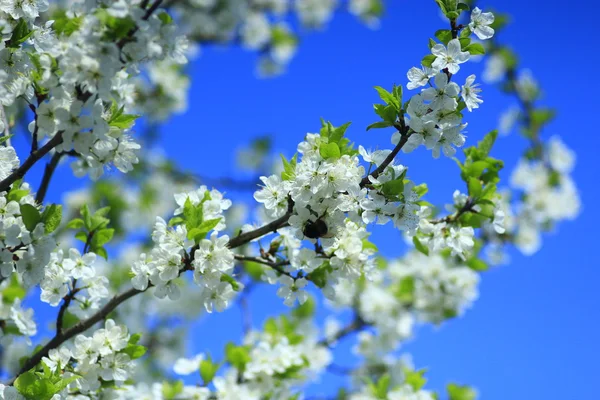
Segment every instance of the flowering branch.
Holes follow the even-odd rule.
[[[62,142],[62,132],[59,132],[51,138],[46,144],[37,150],[33,151],[27,158],[23,164],[3,180],[0,183],[0,192],[7,191],[14,182],[24,177],[27,172],[42,158]]]

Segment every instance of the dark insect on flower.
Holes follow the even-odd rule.
[[[329,232],[328,226],[324,220],[320,217],[314,221],[311,221],[306,224],[302,233],[307,237],[311,239],[317,239],[322,237],[329,238],[333,237],[333,233]]]

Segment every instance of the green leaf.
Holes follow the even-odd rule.
[[[228,343],[225,348],[226,360],[233,366],[240,371],[244,370],[245,366],[251,359],[248,348],[244,346],[237,346],[232,343]],[[277,327],[274,328],[277,329]]]
[[[29,400],[50,400],[54,394],[58,392],[52,382],[48,379],[40,377],[39,375],[30,370],[20,375],[14,382],[14,386],[20,394]]]
[[[130,114],[122,114],[117,117],[113,119],[109,122],[109,125],[120,129],[128,129],[132,127],[137,119],[140,118],[140,115]]]
[[[485,52],[485,48],[479,43],[472,43],[466,47],[465,46],[464,51],[468,51],[471,55],[483,55],[487,52]]]
[[[177,396],[183,392],[184,386],[183,381],[179,380],[172,383],[166,382],[168,381],[163,382],[162,391],[163,396],[164,400],[174,400]]]
[[[420,252],[427,256],[429,256],[429,249],[421,243],[418,237],[417,236],[413,236],[413,244],[414,244],[416,249]]]
[[[457,6],[457,10],[464,11],[469,11],[470,9],[469,5],[465,3],[461,3],[459,2]]]
[[[544,108],[539,108],[541,109],[536,109],[531,112],[531,121],[533,125],[540,127],[554,119],[556,115],[556,111],[552,109]]]
[[[94,249],[96,254],[101,257],[105,259],[106,260],[108,260],[108,254],[105,248],[103,247],[99,247]]]
[[[435,39],[429,38],[428,42],[428,46],[430,50],[438,43],[434,40]]]
[[[185,222],[184,218],[180,217],[182,216],[177,216],[170,219],[168,225],[171,227],[178,225],[179,225]]]
[[[211,382],[215,376],[220,366],[220,365],[213,363],[209,357],[208,359],[202,360],[199,367],[201,377],[205,386]]]
[[[473,270],[476,271],[485,271],[489,269],[488,265],[482,260],[475,257],[470,259],[467,262],[467,266]]]
[[[393,123],[385,121],[378,121],[380,122],[376,122],[368,126],[366,129],[368,131],[371,129],[378,129],[385,128],[393,126]]]
[[[15,135],[11,134],[7,136],[1,136],[0,139],[0,145],[12,138]]]
[[[336,143],[322,143],[320,146],[319,151],[321,156],[325,159],[330,159],[334,160],[339,159],[341,155],[339,147]]]
[[[487,157],[491,151],[494,144],[496,140],[498,135],[498,132],[499,131],[495,130],[490,132],[478,143],[478,148],[482,153],[485,157]]]
[[[67,223],[66,228],[69,229],[75,229],[75,230],[83,228],[84,226],[85,225],[83,220],[79,218],[75,218],[73,219]]]
[[[129,344],[134,344],[134,345],[138,343],[141,338],[142,335],[140,333],[136,333],[136,334],[131,335],[129,340],[128,343]]]
[[[469,38],[472,33],[469,27],[467,25],[466,27],[462,29],[459,35],[459,38]]]
[[[397,109],[392,105],[374,104],[374,110],[383,120],[393,124],[395,123],[398,115]]]
[[[194,206],[189,197],[188,197],[184,203],[184,207],[183,214],[186,221],[186,227],[188,230],[188,232],[197,227],[202,223],[203,217],[203,208],[202,204]]]
[[[415,281],[413,276],[407,276],[401,280],[398,286],[394,292],[396,298],[400,301],[404,303],[411,303],[414,299]]]
[[[468,182],[468,186],[469,194],[471,197],[475,198],[480,196],[482,191],[482,186],[481,182],[478,178],[470,177]]]
[[[51,15],[50,20],[54,20],[54,23],[52,24],[52,28],[57,35],[63,35],[69,36],[73,33],[78,30],[80,26],[83,19],[84,15],[79,16],[72,18],[68,17],[65,9],[59,9]]]
[[[344,136],[346,131],[351,124],[351,122],[347,122],[339,127],[333,127],[332,123],[328,123],[329,135],[329,143],[335,143],[339,145],[341,141]]]
[[[488,168],[489,164],[485,161],[476,161],[476,162],[464,166],[463,172],[464,172],[466,177],[472,177],[479,178],[482,174],[485,169]]]
[[[387,90],[380,86],[376,86],[375,88],[379,95],[382,100],[388,105],[392,105],[395,107],[396,111],[399,111],[401,102],[399,98],[395,95],[394,94],[387,91]]]
[[[391,379],[390,375],[386,373],[379,380],[376,386],[375,387],[375,391],[373,394],[378,398],[383,399],[387,399],[387,392],[389,391],[390,387]]]
[[[297,152],[288,163],[287,159],[282,155],[281,154],[281,158],[283,163],[284,169],[281,174],[281,179],[285,181],[292,180],[294,179],[295,175],[295,170],[297,163]]]
[[[468,51],[465,49],[470,45],[471,41],[472,40],[468,37],[464,37],[458,39],[461,45],[461,49],[464,51]]]
[[[468,386],[463,386],[452,383],[448,384],[447,388],[449,400],[475,400],[477,396],[474,390]]]
[[[80,213],[84,222],[84,225],[88,231],[92,231],[92,221],[91,216],[88,205],[84,204],[81,209]]]
[[[33,206],[29,204],[23,204],[20,206],[20,210],[23,222],[28,231],[33,231],[38,223],[42,222],[41,215],[37,207]]]
[[[432,67],[432,65],[436,58],[436,56],[432,54],[431,54],[424,56],[421,62],[422,65],[426,67]]]
[[[427,380],[424,377],[426,370],[422,369],[418,371],[414,371],[407,369],[404,370],[405,379],[405,383],[411,386],[415,391],[419,391],[425,384]]]
[[[446,45],[448,44],[451,39],[452,41],[452,34],[450,30],[439,30],[435,32],[435,34],[436,38]]]
[[[62,378],[56,382],[54,382],[54,387],[55,393],[54,391],[53,395],[58,393],[65,389],[69,384],[75,381],[80,378],[82,377],[78,375],[74,375],[67,378]]]
[[[113,238],[114,234],[114,229],[110,228],[104,228],[106,229],[101,229],[95,232],[92,238],[91,244],[93,249],[94,248],[98,248],[103,246],[107,243]]]
[[[84,231],[80,231],[75,234],[75,238],[83,242],[83,243],[87,243],[88,238],[88,234]]]
[[[423,197],[424,195],[428,193],[428,187],[426,183],[421,183],[423,184],[418,185],[413,188],[413,191],[417,194],[419,198]]]
[[[382,187],[382,193],[386,196],[397,196],[403,193],[404,187],[404,180],[402,176],[398,179],[392,180],[384,183]]]
[[[164,11],[158,14],[157,15],[157,16],[161,21],[163,25],[167,25],[171,24],[173,20],[171,16],[166,12],[165,13]]]
[[[2,296],[2,302],[6,304],[12,304],[17,298],[22,299],[24,298],[27,292],[20,284],[17,277],[16,273],[10,275],[10,281],[9,285],[4,288],[1,292]]]
[[[62,205],[52,204],[45,207],[44,211],[41,217],[45,225],[45,232],[48,234],[54,232],[59,226],[62,220]]]
[[[120,352],[127,354],[132,360],[140,358],[145,354],[147,350],[145,346],[134,344],[129,344]]]
[[[29,29],[28,25],[24,18],[20,18],[17,24],[14,28],[10,39],[5,42],[6,47],[11,48],[17,48],[31,36],[35,32]]]
[[[299,319],[307,319],[313,316],[315,312],[315,303],[312,297],[308,297],[307,301],[292,310],[292,315]]]
[[[444,16],[447,12],[447,11],[444,0],[435,0],[438,5],[443,13],[444,13]]]
[[[194,228],[188,232],[187,239],[193,239],[197,243],[206,237],[207,233],[214,229],[218,224],[222,218],[218,218],[216,219],[212,219],[204,221],[196,228]]]

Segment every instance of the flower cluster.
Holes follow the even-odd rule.
[[[65,345],[50,351],[48,357],[44,357],[42,361],[51,371],[61,373],[65,378],[76,377],[73,384],[66,391],[73,390],[88,398],[94,398],[105,387],[115,384],[120,385],[130,377],[134,367],[133,359],[140,356],[135,353],[137,346],[125,327],[117,325],[113,320],[107,319],[104,327],[95,331],[92,336],[78,335],[71,345]]]
[[[0,58],[4,73],[0,77],[3,90],[0,102],[5,107],[11,106],[19,96],[27,99],[34,111],[34,117],[28,127],[35,141],[48,136],[58,152],[76,152],[80,157],[72,164],[76,175],[90,174],[94,179],[101,176],[106,165],[111,164],[123,172],[128,172],[138,160],[136,153],[140,146],[132,140],[130,130],[137,115],[125,113],[132,109],[135,102],[135,93],[127,81],[138,72],[137,64],[155,60],[169,59],[183,64],[186,42],[175,34],[174,24],[154,14],[148,14],[135,2],[119,2],[107,7],[87,2],[74,2],[67,13],[57,14],[57,18],[38,27],[38,13],[48,8],[47,2],[31,2],[7,1],[0,12],[0,25],[5,26],[2,35],[11,33],[9,45],[0,50]]]
[[[570,174],[575,166],[575,154],[555,135],[550,140],[544,150],[544,161],[535,161],[521,160],[512,175],[511,180],[512,186],[523,191],[522,201],[517,204],[515,213],[512,217],[515,233],[515,243],[525,254],[532,254],[539,250],[541,243],[541,231],[551,224],[576,218],[580,211],[581,203],[577,188]]]
[[[41,290],[41,300],[53,306],[57,306],[70,291],[77,306],[69,310],[79,318],[85,318],[99,310],[104,300],[109,296],[108,283],[108,278],[98,274],[94,265],[96,261],[96,254],[92,252],[82,255],[77,249],[71,248],[68,252],[68,257],[64,256],[61,249],[51,254],[51,259],[45,269],[45,276],[40,284]]]
[[[231,201],[223,198],[222,194],[216,190],[209,190],[204,186],[192,192],[176,194],[175,199],[179,207],[175,212],[175,216],[168,225],[162,218],[157,217],[152,236],[154,245],[150,253],[144,253],[132,264],[132,285],[139,290],[146,290],[151,283],[155,287],[154,294],[161,299],[167,296],[174,301],[180,297],[180,289],[175,281],[184,270],[191,268],[194,272],[194,282],[202,289],[202,301],[207,311],[211,312],[215,309],[221,311],[228,307],[231,300],[243,286],[232,277],[234,262],[233,252],[228,248],[229,238],[226,234],[219,237],[219,232],[226,227],[223,212],[231,206]],[[212,230],[210,239],[203,238]],[[171,224],[176,225],[172,229]],[[194,240],[196,244],[193,248]]]

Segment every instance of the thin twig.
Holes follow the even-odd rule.
[[[50,161],[46,165],[45,169],[44,174],[41,181],[40,186],[36,195],[36,202],[41,205],[42,204],[47,193],[48,188],[53,174],[64,153],[60,152],[55,152]]]

